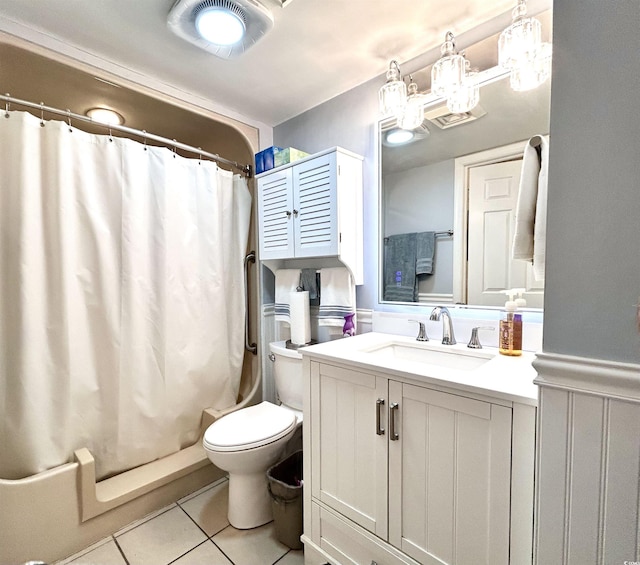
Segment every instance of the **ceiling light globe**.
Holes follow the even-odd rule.
[[[232,45],[241,40],[245,33],[246,29],[243,19],[237,14],[227,9],[220,7],[209,7],[201,10],[197,15],[195,21],[195,26],[200,36],[204,39],[214,44],[226,46]]]
[[[394,129],[387,132],[386,137],[386,142],[391,145],[399,145],[407,143],[413,139],[415,135],[413,131],[405,129]]]
[[[110,109],[100,107],[88,109],[85,114],[94,121],[102,124],[109,125],[122,125],[125,121],[122,115]]]

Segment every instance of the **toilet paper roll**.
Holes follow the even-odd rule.
[[[309,291],[302,291],[300,292],[290,292],[290,314],[291,342],[295,345],[302,345],[310,342],[311,338],[310,333],[310,314]]]

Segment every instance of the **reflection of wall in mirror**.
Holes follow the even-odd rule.
[[[454,160],[449,160],[434,164],[407,170],[383,176],[384,237],[405,233],[429,231],[445,231],[453,229],[454,221]],[[452,296],[453,288],[453,237],[437,237],[435,246],[433,275],[420,276],[418,290],[420,295],[429,294],[438,295],[439,301],[447,301],[443,296]]]

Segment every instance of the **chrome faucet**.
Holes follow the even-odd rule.
[[[442,317],[443,327],[443,333],[442,344],[447,345],[456,345],[452,320],[448,308],[441,306],[436,306],[432,311],[429,318],[432,321],[439,321]]]

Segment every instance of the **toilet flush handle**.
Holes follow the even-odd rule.
[[[270,353],[269,356],[269,360],[273,362],[275,362],[276,358],[274,354],[272,353]]]

